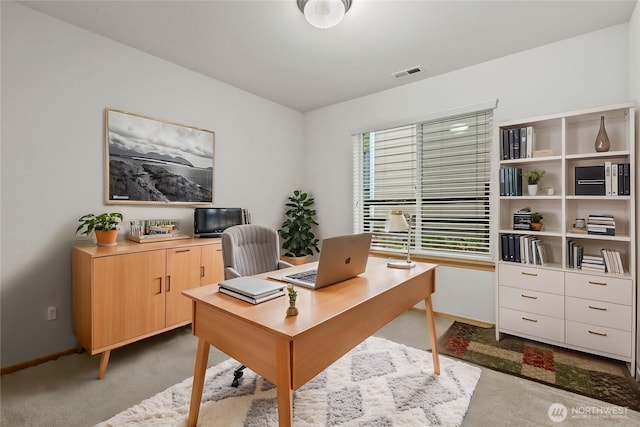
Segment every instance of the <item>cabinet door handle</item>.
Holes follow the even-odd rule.
[[[165,290],[166,292],[170,292],[170,277],[172,276],[168,275],[167,274],[166,286]]]
[[[591,281],[591,279],[588,283],[595,285],[605,286],[608,284],[605,282],[601,282]]]
[[[188,252],[191,250],[189,249],[183,249],[181,250],[176,250],[175,253],[181,253]]]
[[[525,272],[521,272],[522,275],[532,276],[537,277],[538,274],[536,273]]]
[[[524,317],[522,317],[523,320],[536,323],[539,321],[537,320]]]
[[[524,298],[533,299],[535,300],[539,297],[535,296],[532,296],[524,294],[520,295]]]
[[[589,305],[588,308],[601,311],[607,311],[607,308],[602,307],[598,307]]]
[[[201,272],[200,277],[204,277],[205,275],[205,267],[203,266],[201,266]]]
[[[158,279],[159,285],[158,292],[154,292],[154,295],[161,294],[162,292],[163,285],[162,284],[162,277],[161,275]]]
[[[588,332],[591,334],[597,335],[600,336],[606,337],[607,335],[606,333],[602,333],[589,330]]]

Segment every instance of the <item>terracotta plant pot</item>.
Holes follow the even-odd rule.
[[[293,265],[301,265],[305,263],[307,258],[307,256],[296,257],[282,256],[281,259]]]
[[[531,230],[536,231],[540,231],[542,229],[543,225],[542,223],[532,223],[530,224]]]
[[[115,246],[118,235],[118,230],[95,230],[95,233],[98,246]]]

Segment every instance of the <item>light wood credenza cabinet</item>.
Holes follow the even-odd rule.
[[[84,349],[92,355],[102,354],[98,378],[104,378],[111,350],[128,344],[190,323],[192,316],[191,301],[183,295],[181,291],[223,280],[223,265],[220,239],[184,239],[171,241],[140,244],[135,242],[119,241],[117,246],[105,247],[76,245],[72,249],[72,286],[73,328],[80,349]]]

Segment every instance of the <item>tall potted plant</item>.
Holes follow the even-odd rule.
[[[285,214],[285,220],[278,231],[280,236],[284,240],[282,246],[285,252],[283,258],[294,265],[304,263],[307,256],[313,255],[314,251],[319,252],[318,244],[319,240],[315,236],[311,228],[318,225],[315,219],[316,215],[316,210],[314,209],[315,199],[305,192],[298,190],[294,190],[293,194],[288,197],[288,201],[285,205],[286,209]]]
[[[97,246],[111,246],[116,245],[116,242],[120,225],[123,220],[123,215],[120,213],[103,213],[98,215],[92,214],[83,215],[78,221],[80,222],[76,230],[76,234],[80,233],[89,236],[93,230],[96,236]]]

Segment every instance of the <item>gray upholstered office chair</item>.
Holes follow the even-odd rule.
[[[279,259],[279,241],[277,232],[271,228],[260,225],[247,224],[229,227],[222,233],[222,246],[225,280],[243,276],[253,275],[289,267],[293,265]],[[238,387],[240,378],[243,376],[244,364],[234,371],[234,377],[232,383],[232,387]]]
[[[222,233],[222,247],[225,279],[253,275],[289,267],[293,265],[279,259],[279,249],[280,245],[277,232],[273,229],[265,226],[253,224],[231,226]]]

